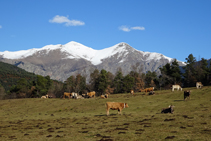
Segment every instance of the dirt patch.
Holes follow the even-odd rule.
[[[186,129],[187,128],[183,126],[179,127],[182,129]]]
[[[168,136],[164,139],[174,139],[176,137],[174,136]]]
[[[120,132],[117,134],[126,134],[126,132]]]
[[[88,133],[88,131],[77,131],[80,133]]]
[[[146,131],[143,129],[137,129],[139,130],[134,130],[137,131]]]
[[[170,119],[166,119],[163,121],[174,121],[176,119],[174,118]]]
[[[187,115],[183,115],[184,118],[193,119],[195,117],[188,117]]]
[[[117,128],[114,130],[129,130],[126,128]]]
[[[50,132],[54,132],[54,128],[48,128],[47,131]]]

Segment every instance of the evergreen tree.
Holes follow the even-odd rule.
[[[174,85],[175,84],[179,84],[181,81],[181,72],[179,66],[179,65],[176,59],[172,62],[171,69],[170,73],[171,73],[170,76],[172,77]]]
[[[114,80],[113,84],[114,82],[114,93],[122,93],[123,91],[123,77],[124,79],[122,72],[120,68],[116,73]]]
[[[188,87],[192,87],[195,86],[197,80],[196,77],[196,71],[194,66],[195,66],[196,61],[195,57],[191,54],[187,57],[189,58],[186,58],[186,64],[188,64],[184,67],[183,68],[185,69],[185,73],[183,74],[184,78],[184,85]]]
[[[157,78],[157,74],[154,72],[148,71],[146,74],[145,83],[147,87],[155,87],[154,79],[155,81]]]
[[[201,82],[205,85],[207,85],[208,81],[208,77],[209,73],[208,64],[206,59],[202,58],[201,61],[197,62],[196,75],[197,73],[196,78],[198,82]]]
[[[123,89],[122,87],[123,91],[124,92],[130,92],[130,90],[134,88],[134,86],[135,78],[128,74],[129,75],[126,75],[123,79]]]
[[[102,69],[99,76],[97,80],[98,92],[101,92],[99,93],[104,94],[106,89],[107,88],[109,83],[108,82],[108,74],[106,70]]]

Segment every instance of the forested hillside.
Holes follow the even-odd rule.
[[[8,64],[3,62],[0,62],[0,83],[4,88],[6,91],[10,89],[11,86],[16,85],[18,80],[22,78],[25,78],[28,82],[32,80],[35,80],[36,79],[36,75],[32,73],[30,73],[20,68],[13,65]]]

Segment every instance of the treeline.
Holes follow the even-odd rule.
[[[111,94],[116,93],[128,93],[132,89],[136,92],[148,87],[155,87],[155,89],[169,89],[172,84],[179,84],[183,87],[195,87],[196,82],[201,82],[205,85],[211,85],[211,66],[206,59],[202,58],[201,60],[197,62],[195,57],[191,53],[186,60],[186,66],[181,68],[178,64],[176,58],[171,64],[169,63],[162,67],[160,69],[161,74],[159,75],[154,72],[149,71],[144,74],[138,64],[133,66],[129,74],[123,75],[121,68],[119,68],[114,75],[112,73],[103,69],[100,72],[97,68],[90,74],[90,78],[87,84],[86,77],[79,74],[71,76],[64,82],[60,82],[53,80],[51,80],[49,76],[44,77],[36,74],[34,79],[29,80],[25,77],[18,80],[15,85],[11,86],[10,89],[5,92],[3,86],[0,86],[0,95],[4,90],[4,98],[25,98],[40,97],[47,94],[56,97],[61,97],[63,94],[63,92],[76,92],[80,94],[85,93],[92,91],[96,91],[98,95],[109,93]],[[2,98],[1,94],[0,98]]]

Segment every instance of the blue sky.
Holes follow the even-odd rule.
[[[34,48],[40,48],[46,45],[53,44],[65,44],[71,41],[75,41],[92,48],[98,50],[112,46],[121,42],[125,42],[127,43],[137,50],[160,53],[168,57],[175,58],[183,62],[191,52],[198,61],[200,58],[211,59],[211,54],[211,0],[129,0],[55,0],[0,0],[0,52],[7,51],[5,50],[12,51],[24,50]]]

